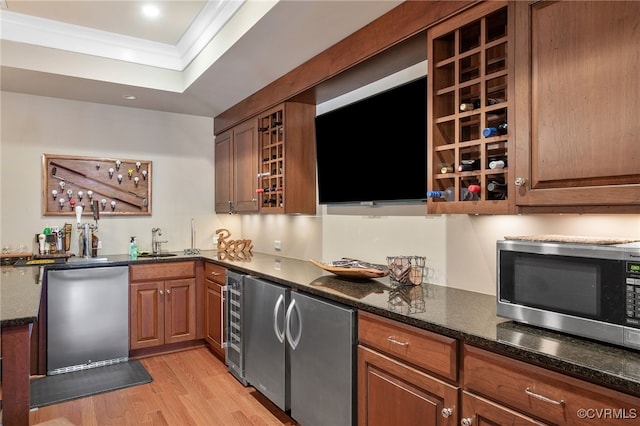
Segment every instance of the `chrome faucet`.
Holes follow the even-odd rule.
[[[152,228],[152,254],[156,255],[160,253],[161,251],[161,245],[162,243],[166,243],[169,241],[158,241],[157,237],[162,235],[161,233],[161,229],[157,227],[153,227],[155,228]]]

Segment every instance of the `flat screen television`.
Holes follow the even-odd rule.
[[[422,201],[426,199],[427,185],[427,169],[426,110],[427,95],[426,90],[426,76],[417,79],[325,113],[315,116],[318,190],[319,204],[367,204],[372,203]]]

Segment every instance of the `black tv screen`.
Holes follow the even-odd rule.
[[[347,203],[393,202],[425,200],[427,191],[426,88],[426,76],[317,116],[315,122],[319,204]]]

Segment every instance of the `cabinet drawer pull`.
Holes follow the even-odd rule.
[[[218,276],[222,274],[221,273],[215,272],[212,271],[210,274],[210,275],[214,276]]]
[[[557,401],[536,393],[532,391],[528,387],[524,390],[527,395],[540,400],[546,402],[550,403],[554,405],[564,405],[565,401],[563,400]]]
[[[403,346],[405,347],[409,345],[409,342],[401,342],[395,339],[395,336],[390,336],[386,339],[390,342],[397,345]]]

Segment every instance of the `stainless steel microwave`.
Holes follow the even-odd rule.
[[[636,243],[605,245],[504,240],[497,242],[497,315],[515,321],[640,350],[640,245]]]

